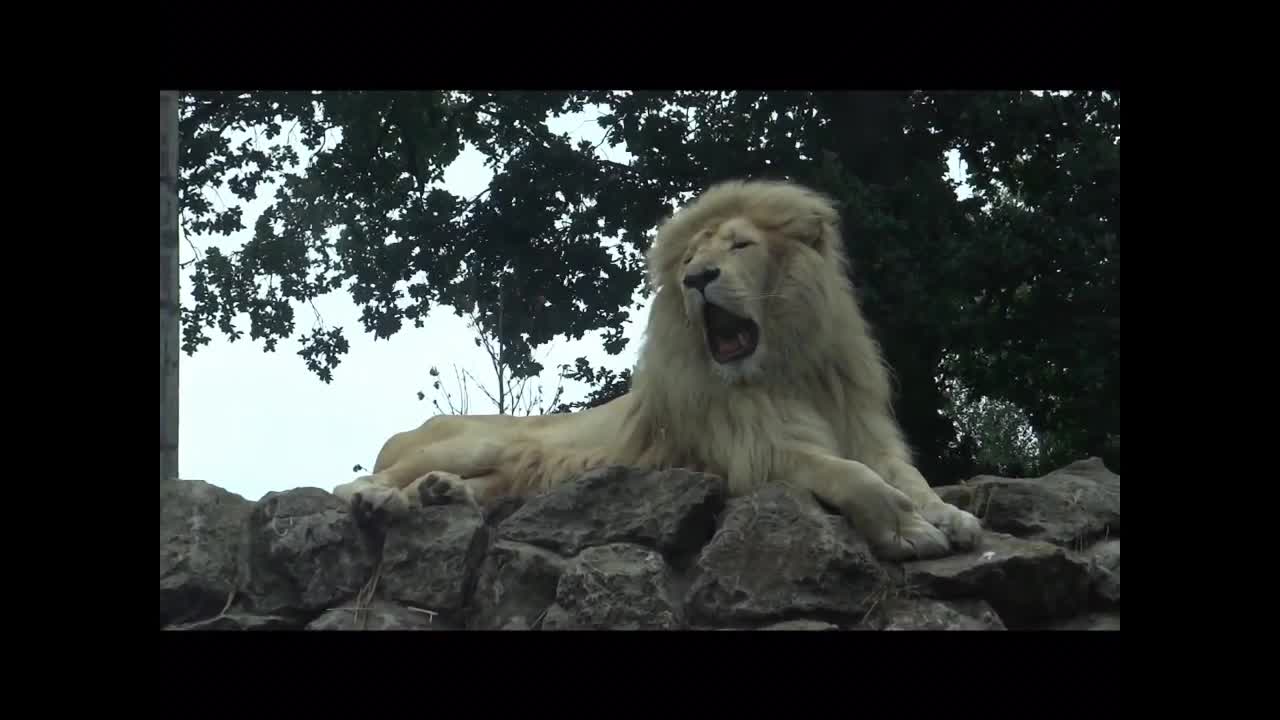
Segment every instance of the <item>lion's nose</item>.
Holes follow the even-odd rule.
[[[715,267],[709,267],[697,272],[687,274],[683,279],[683,284],[687,287],[695,289],[701,292],[705,290],[705,287],[720,275],[720,270]]]

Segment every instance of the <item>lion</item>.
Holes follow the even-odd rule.
[[[735,180],[716,184],[661,223],[647,257],[648,281],[655,294],[629,392],[605,404],[573,413],[526,417],[500,415],[436,416],[415,429],[393,435],[381,449],[372,472],[334,489],[359,517],[395,515],[424,504],[459,501],[482,505],[503,496],[538,493],[597,466],[622,465],[655,469],[683,467],[724,477],[731,497],[742,496],[772,481],[811,494],[846,517],[879,557],[895,561],[932,558],[977,547],[982,531],[978,518],[941,500],[918,470],[892,410],[889,370],[854,292],[835,202],[810,187],[778,180]]]

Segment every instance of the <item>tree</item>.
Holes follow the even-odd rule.
[[[501,334],[513,373],[523,377],[541,371],[530,351],[561,333],[577,339],[593,329],[607,329],[606,349],[617,353],[633,290],[643,275],[639,256],[625,246],[617,258],[601,247],[601,239],[628,227],[639,233],[667,208],[660,206],[638,214],[634,177],[600,166],[588,148],[570,146],[564,137],[553,136],[542,122],[551,111],[581,110],[586,98],[545,93],[242,93],[192,93],[183,115],[189,138],[183,162],[183,220],[190,231],[230,233],[242,227],[239,207],[217,210],[199,191],[222,177],[241,200],[250,199],[267,175],[278,175],[298,160],[290,147],[271,149],[257,140],[232,148],[222,131],[231,128],[259,128],[263,141],[296,131],[308,148],[321,151],[304,175],[285,177],[274,204],[257,222],[253,239],[233,258],[212,250],[197,262],[192,278],[195,304],[184,330],[184,348],[189,354],[209,340],[204,330],[216,326],[232,340],[239,337],[230,320],[242,312],[250,317],[250,335],[271,347],[294,332],[293,305],[348,285],[355,302],[365,306],[363,325],[381,339],[392,336],[408,320],[418,325],[434,303],[468,308],[478,290],[477,315],[484,334],[498,333],[496,307],[505,307]],[[466,141],[488,154],[498,173],[482,197],[463,199],[433,185]],[[342,329],[330,326],[304,334],[302,354],[309,367],[327,382],[347,348]],[[617,185],[604,208],[598,188]],[[329,143],[329,130],[340,131],[341,142]],[[330,228],[341,232],[335,241],[326,236]]]
[[[955,328],[953,346],[972,348],[953,371],[976,394],[1009,401],[1025,412],[1039,435],[1044,453],[1037,472],[1085,453],[1098,454],[1117,472],[1121,471],[1119,444],[1120,422],[1120,93],[1112,91],[1059,93],[940,94],[930,105],[931,121],[952,138],[970,167],[974,196],[986,206],[974,216],[973,238],[955,259],[965,271],[955,277],[967,302]]]
[[[178,456],[179,397],[178,392],[179,370],[178,342],[179,334],[178,200],[177,196],[179,139],[178,96],[177,91],[160,91],[160,478],[162,482],[177,477],[179,473]]]
[[[631,296],[643,278],[642,258],[657,222],[682,199],[718,180],[746,176],[791,177],[829,192],[843,202],[855,282],[898,381],[895,408],[929,478],[946,482],[980,467],[975,442],[965,442],[947,381],[962,380],[968,400],[1015,408],[1064,457],[1117,449],[1119,424],[1119,94],[1115,93],[677,92],[192,93],[184,105],[183,220],[192,231],[231,232],[241,225],[237,208],[216,209],[197,192],[222,176],[242,199],[298,158],[254,141],[232,148],[223,130],[256,127],[266,140],[296,131],[318,155],[304,174],[287,177],[244,250],[229,257],[213,251],[197,262],[184,348],[194,353],[213,326],[235,338],[232,316],[248,314],[252,336],[270,347],[294,333],[292,305],[345,286],[364,310],[363,325],[379,337],[392,336],[407,320],[417,324],[433,304],[475,308],[479,332],[498,341],[510,379],[541,373],[532,351],[557,336],[605,330],[605,350],[618,353]],[[635,161],[618,164],[549,131],[547,117],[596,107],[607,144],[624,143]],[[459,198],[434,185],[467,142],[486,155],[495,173],[488,189],[475,198]],[[318,328],[302,335],[307,365],[327,382],[347,347],[341,328]],[[579,363],[574,374],[599,385],[587,403],[599,402],[625,389],[624,377]],[[972,196],[961,200],[945,174],[948,152],[958,152],[971,169]],[[610,251],[601,239],[621,239]]]

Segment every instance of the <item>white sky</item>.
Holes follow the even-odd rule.
[[[281,340],[274,352],[264,352],[260,341],[248,340],[248,318],[237,319],[237,326],[247,332],[242,340],[232,343],[215,328],[205,330],[211,341],[192,356],[180,355],[180,409],[179,448],[180,477],[204,480],[255,501],[268,492],[307,486],[329,489],[354,477],[353,465],[363,465],[367,473],[387,436],[417,426],[433,414],[430,367],[436,365],[447,388],[457,397],[452,367],[466,368],[490,389],[495,383],[487,355],[473,343],[474,333],[449,306],[435,306],[420,329],[408,323],[388,341],[375,341],[359,321],[360,309],[342,289],[314,301],[326,326],[341,325],[351,346],[327,385],[306,367],[296,339]],[[648,305],[633,311],[624,336],[630,341],[620,355],[610,356],[602,350],[600,332],[573,342],[562,337],[534,352],[547,369],[541,380],[545,399],[554,393],[557,367],[584,355],[594,366],[620,370],[633,364]],[[277,186],[264,184],[258,188],[258,201],[242,204],[244,230],[231,236],[207,235],[182,238],[180,263],[193,259],[192,243],[202,250],[215,246],[230,254],[250,238],[257,218],[271,202]],[[492,175],[481,153],[469,147],[446,171],[443,186],[454,194],[468,199],[485,190]],[[600,111],[589,109],[547,121],[553,133],[569,132],[573,145],[583,138],[598,143],[605,131],[593,122]],[[469,394],[470,413],[496,413],[496,406],[474,387]],[[309,306],[295,304],[296,331],[309,332],[316,316]],[[627,164],[632,158],[621,145],[597,150],[600,155]],[[566,381],[563,402],[576,401],[586,395],[583,384]],[[216,209],[239,200],[225,186],[211,196]],[[188,266],[182,276],[183,307],[192,306]],[[309,162],[309,151],[294,141],[303,171]],[[952,177],[960,173],[958,157],[949,162]],[[232,133],[233,146],[248,135]]]

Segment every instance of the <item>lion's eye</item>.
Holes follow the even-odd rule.
[[[736,250],[744,248],[753,244],[752,242],[748,241],[736,241],[731,247],[732,250]]]

